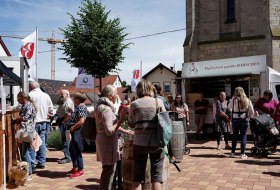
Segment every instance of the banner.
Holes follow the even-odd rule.
[[[140,80],[140,71],[141,73],[140,69],[137,69],[133,71],[133,77],[131,81],[131,90],[132,92],[136,92],[136,87],[138,83]]]
[[[90,76],[92,75],[87,75],[84,68],[78,68],[78,76],[76,82],[76,88],[91,89],[95,88],[94,83],[94,77]]]
[[[19,52],[20,57],[24,57],[26,58],[30,68],[28,74],[29,74],[29,78],[36,80],[37,80],[37,72],[36,55],[36,31],[34,31],[34,32],[22,40],[21,40],[23,45],[20,50],[20,54]]]
[[[259,55],[257,56],[240,57],[227,59],[213,60],[196,62],[186,63],[183,64],[182,75],[183,78],[192,78],[205,77],[228,76],[234,75],[251,74],[258,74],[262,72],[265,72],[266,66],[266,55]]]

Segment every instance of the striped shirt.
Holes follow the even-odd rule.
[[[128,121],[130,127],[134,128],[134,131],[133,144],[143,146],[157,146],[157,144],[155,140],[155,128],[156,126],[154,121],[153,120],[155,116],[156,112],[156,103],[155,98],[150,97],[146,97],[144,98],[140,98],[136,100],[131,104],[129,116]],[[157,98],[158,103],[158,107],[161,108],[162,111],[166,111],[163,103],[161,99]]]

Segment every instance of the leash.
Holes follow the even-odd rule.
[[[180,168],[178,166],[175,162],[175,161],[171,159],[170,154],[169,156],[168,152],[166,152],[164,148],[160,147],[169,160],[169,162],[173,164],[179,173],[180,172],[181,172]]]

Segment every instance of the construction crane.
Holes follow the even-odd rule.
[[[58,43],[62,43],[66,40],[60,39],[55,39],[55,35],[53,31],[52,33],[52,38],[38,38],[38,41],[45,41],[49,43],[50,45],[51,43],[51,80],[55,80],[55,65],[56,59],[55,61],[56,55],[56,44]],[[14,38],[19,39],[23,39],[26,37],[15,35],[10,35],[0,34],[0,37]]]
[[[50,45],[51,43],[51,80],[55,80],[55,61],[56,55],[55,53],[56,49],[56,45],[57,43],[61,43],[65,41],[60,39],[55,39],[55,35],[53,31],[52,35],[52,38],[48,38],[47,40]]]

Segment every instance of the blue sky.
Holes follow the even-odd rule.
[[[67,12],[74,15],[78,12],[81,0],[0,0],[0,16],[1,20],[0,25],[0,34],[19,35],[26,36],[33,32],[38,27],[39,33],[39,37],[46,38],[50,38],[53,30],[57,38],[64,39],[59,29],[64,27],[71,22]],[[125,32],[129,34],[127,38],[131,38],[151,34],[185,28],[185,0],[101,0],[107,11],[111,10],[110,17],[114,18],[119,17],[121,21],[121,26],[126,27]],[[169,66],[175,66],[176,70],[180,69],[183,61],[183,44],[186,31],[177,32],[138,39],[130,40],[134,44],[124,51],[124,61],[118,65],[120,78],[130,83],[133,69],[138,68],[142,59],[143,67],[143,75],[159,63]],[[72,68],[67,62],[57,59],[64,57],[61,51],[56,51],[56,79],[71,81],[77,74],[77,68]],[[38,78],[50,79],[51,73],[51,52],[38,53]],[[17,55],[21,45],[20,39],[2,38],[12,55]],[[47,42],[40,41],[38,51],[49,51],[51,47]]]

